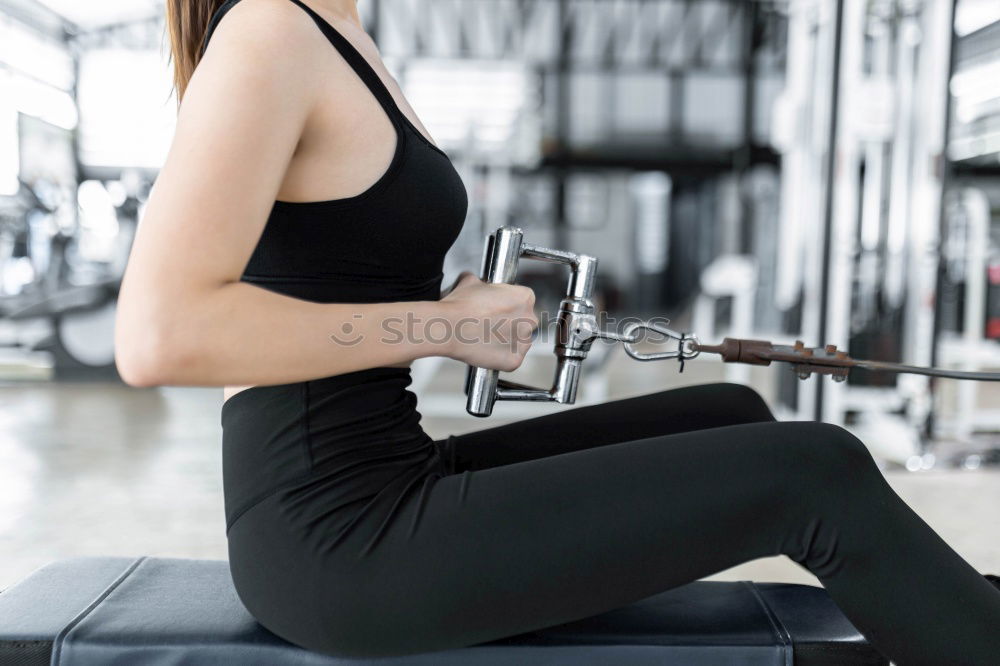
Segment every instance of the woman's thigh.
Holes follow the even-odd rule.
[[[765,401],[753,388],[737,383],[720,382],[687,386],[599,404],[579,407],[461,435],[453,436],[438,442],[453,472],[482,469],[620,442],[722,426],[776,420]]]
[[[313,554],[309,562],[277,514],[262,523],[250,512],[230,531],[231,567],[243,600],[264,625],[288,640],[318,651],[347,656],[397,655],[453,648],[484,642],[600,613],[757,557],[772,555],[804,540],[789,527],[807,523],[795,517],[806,510],[796,495],[796,476],[788,471],[807,469],[810,484],[847,475],[833,457],[816,461],[824,439],[836,444],[847,441],[834,426],[811,422],[759,422],[692,431],[600,446],[431,479],[425,489],[402,500],[390,521],[373,516],[335,549]]]

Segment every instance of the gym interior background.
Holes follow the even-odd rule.
[[[360,0],[361,17],[413,107],[463,175],[470,201],[467,224],[446,262],[446,284],[462,269],[479,267],[485,234],[506,223],[520,226],[533,244],[591,254],[599,258],[598,304],[612,316],[669,316],[670,326],[714,343],[726,335],[846,349],[855,357],[970,370],[1000,368],[1000,4],[993,0],[535,0]],[[147,555],[226,558],[220,463],[220,388],[131,388],[121,382],[113,364],[113,326],[117,291],[133,236],[171,139],[176,103],[171,96],[162,0],[0,0],[0,590],[50,561],[76,555]],[[706,354],[688,362],[637,363],[612,344],[597,343],[586,363],[578,405],[695,383],[735,380],[758,388],[780,418],[841,423],[868,444],[892,484],[921,515],[981,571],[1000,571],[1000,386],[853,370],[845,383],[816,375],[801,381],[789,365],[738,366]],[[503,401],[488,422],[465,415],[464,367],[446,359],[425,359],[412,372],[425,428],[434,438],[561,409],[554,405]],[[536,289],[541,308],[554,312],[566,281],[563,269],[525,261],[518,280]],[[787,559],[750,562],[716,578],[817,582]],[[536,345],[513,379],[545,386],[554,363],[551,345]]]

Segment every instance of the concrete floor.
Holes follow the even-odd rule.
[[[0,589],[13,584],[36,568],[54,560],[77,555],[148,555],[208,558],[226,558],[220,461],[220,389],[180,388],[135,389],[110,383],[14,383],[0,386]],[[935,470],[918,472],[887,470],[889,482],[916,511],[981,572],[1000,572],[1000,529],[995,516],[1000,503],[1000,471]],[[458,393],[442,393],[460,385],[462,368],[456,364],[441,371],[433,383],[420,392],[422,404],[428,405],[423,427],[434,437],[496,425],[515,412],[515,406],[503,403],[489,422],[464,416],[464,401]],[[693,364],[680,376],[672,364],[638,364],[616,359],[610,369],[612,399],[663,388],[722,379],[713,366]],[[817,583],[809,573],[784,558],[770,558],[745,564],[714,576],[720,579],[747,579]],[[755,368],[753,385],[766,384],[769,370]],[[446,418],[428,415],[446,410],[458,416]],[[538,414],[558,407],[533,404]]]

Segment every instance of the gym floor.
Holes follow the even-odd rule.
[[[81,555],[147,555],[225,559],[226,555],[222,495],[219,412],[223,393],[217,388],[176,388],[134,389],[117,383],[17,382],[0,387],[0,590],[52,560]],[[891,465],[885,472],[891,484],[918,513],[980,571],[1000,573],[1000,531],[997,527],[996,507],[1000,506],[1000,471],[939,469],[911,473]],[[670,364],[636,364],[619,353],[612,356],[609,369],[611,399],[682,385],[724,380],[722,364],[690,362],[682,375]],[[502,402],[489,422],[465,417],[462,397],[451,389],[461,385],[463,367],[448,361],[420,396],[427,406],[454,403],[455,419],[424,415],[424,429],[434,437],[502,424],[508,404]],[[818,583],[809,573],[783,557],[754,561],[718,574],[714,578]],[[768,398],[772,368],[754,368],[753,384]],[[558,407],[539,405],[539,413]]]

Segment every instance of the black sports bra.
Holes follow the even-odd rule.
[[[289,0],[304,9],[374,95],[394,125],[397,137],[395,152],[388,169],[366,191],[351,197],[315,202],[276,201],[258,243],[240,280],[295,297],[316,302],[360,303],[426,300],[439,300],[444,256],[456,239],[464,223],[468,206],[467,192],[448,155],[424,137],[401,110],[375,70],[345,37],[301,0]],[[228,0],[214,13],[204,41],[202,54],[221,19],[240,0]]]

